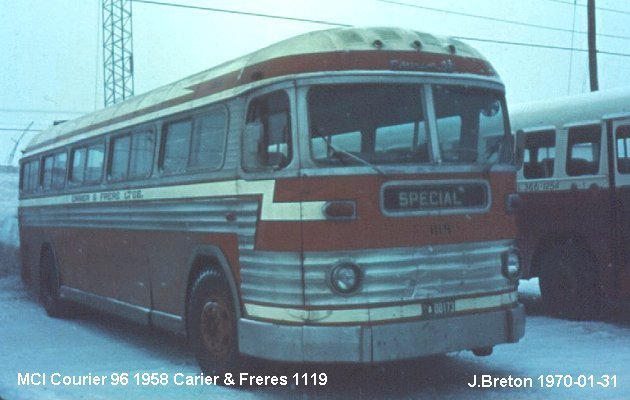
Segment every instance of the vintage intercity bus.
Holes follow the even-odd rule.
[[[28,146],[21,161],[20,233],[24,272],[40,292],[45,309],[53,316],[61,314],[66,301],[77,302],[147,324],[188,335],[203,371],[213,373],[235,368],[240,355],[297,362],[382,362],[466,349],[488,355],[496,344],[518,341],[524,333],[524,312],[517,300],[519,257],[514,245],[516,233],[511,201],[516,194],[516,166],[502,83],[494,69],[478,52],[458,41],[404,29],[378,28],[347,28],[315,32],[289,39],[217,67],[45,131]]]
[[[511,111],[513,130],[522,130],[521,150],[524,162],[518,174],[518,188],[523,203],[518,208],[519,248],[523,252],[524,278],[538,277],[544,305],[554,314],[571,318],[591,318],[599,316],[605,305],[628,303],[630,297],[630,160],[630,89],[604,91],[519,105],[515,105]]]

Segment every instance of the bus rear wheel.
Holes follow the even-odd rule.
[[[233,303],[227,284],[219,272],[211,269],[202,273],[196,280],[191,289],[189,300],[187,322],[189,338],[194,352],[202,371],[208,375],[219,375],[236,370],[240,358],[238,353],[236,319]]]
[[[553,315],[564,318],[581,320],[594,318],[599,307],[600,298],[597,292],[597,281],[594,266],[586,252],[571,244],[557,246],[548,251],[543,258],[539,278],[539,283],[544,307]]]
[[[55,318],[66,317],[68,312],[68,305],[60,297],[60,286],[59,275],[54,256],[52,252],[49,248],[44,248],[40,257],[40,289],[39,293],[41,302],[48,315]]]

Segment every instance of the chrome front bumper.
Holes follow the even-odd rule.
[[[240,319],[238,325],[240,353],[270,360],[301,362],[351,362],[366,363],[398,360],[471,349],[516,342],[524,335],[525,321],[524,308],[520,303],[510,309],[485,312],[449,317],[374,325],[334,326],[286,325],[244,319]]]

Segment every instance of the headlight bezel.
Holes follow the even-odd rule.
[[[330,270],[328,280],[329,285],[334,292],[341,295],[351,295],[357,293],[361,288],[363,281],[363,274],[360,267],[355,263],[351,261],[341,261],[333,266]]]

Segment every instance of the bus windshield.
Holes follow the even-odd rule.
[[[432,162],[427,116],[425,115],[423,85],[381,84],[358,84],[354,85],[324,85],[311,88],[308,95],[311,153],[314,160],[320,163],[343,165],[358,163],[359,159],[372,164],[419,164]],[[499,149],[507,132],[504,120],[503,96],[501,92],[487,90],[464,88],[460,86],[437,86],[433,87],[438,140],[442,161],[452,163],[487,163],[502,162]],[[506,162],[512,157],[504,157]]]

